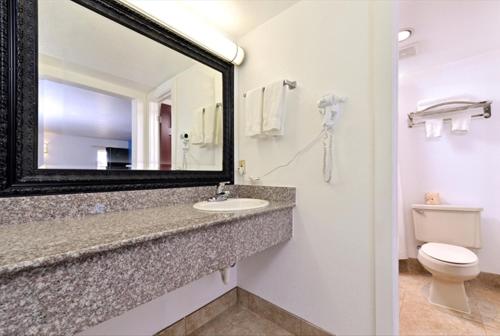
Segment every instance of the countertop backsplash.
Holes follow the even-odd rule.
[[[140,190],[94,193],[69,194],[4,198],[0,198],[0,225],[16,224],[26,222],[36,222],[62,218],[77,218],[89,215],[113,212],[142,209],[203,201],[216,194],[216,186],[202,186],[198,187]],[[241,185],[229,185],[225,188],[232,193],[231,197],[246,197],[261,198],[273,201],[295,201],[295,188],[287,187],[276,187]]]

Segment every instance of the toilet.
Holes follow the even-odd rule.
[[[474,279],[479,273],[479,264],[477,255],[468,248],[476,249],[481,247],[480,234],[480,214],[483,208],[446,205],[435,205],[413,204],[412,209],[416,240],[424,243],[418,251],[418,259],[422,266],[432,274],[432,279],[428,299],[430,303],[470,314],[470,308],[463,281]]]

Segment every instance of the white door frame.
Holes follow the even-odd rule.
[[[148,169],[159,170],[160,158],[160,145],[159,122],[160,103],[169,98],[171,102],[171,112],[172,131],[171,135],[172,155],[172,170],[176,165],[176,154],[175,150],[177,143],[176,123],[175,102],[175,79],[171,79],[163,83],[154,90],[148,94],[148,110],[147,114],[148,130]]]
[[[372,99],[374,133],[373,131],[374,179],[373,195],[374,202],[373,215],[374,219],[373,232],[374,260],[374,289],[375,335],[397,335],[399,331],[399,308],[397,230],[396,213],[397,186],[396,179],[397,147],[396,142],[397,136],[397,114],[398,56],[397,33],[399,29],[399,4],[395,1],[378,1],[371,2],[372,18],[372,70]]]

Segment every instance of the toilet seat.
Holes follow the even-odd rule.
[[[426,243],[419,249],[417,258],[424,267],[426,269],[435,276],[452,281],[464,281],[472,279],[479,274],[479,262],[477,256],[471,251],[461,247],[452,245],[437,243]],[[439,258],[450,260],[454,260],[455,262],[444,261],[437,258]],[[462,254],[451,255],[455,250]]]
[[[446,263],[461,265],[474,264],[478,262],[478,258],[475,253],[463,247],[459,246],[441,243],[427,243],[421,246],[420,251],[429,257],[440,261]]]

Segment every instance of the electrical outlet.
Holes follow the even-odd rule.
[[[240,176],[241,176],[245,175],[246,171],[246,161],[244,160],[239,160],[238,172]]]

